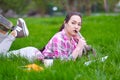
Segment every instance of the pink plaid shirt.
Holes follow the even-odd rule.
[[[64,30],[63,30],[59,32],[54,35],[48,43],[45,48],[43,52],[41,53],[45,56],[47,56],[55,58],[59,58],[63,60],[63,59],[67,59],[68,60],[72,58],[71,54],[76,47],[77,43],[73,38],[73,37],[70,39],[67,37]]]

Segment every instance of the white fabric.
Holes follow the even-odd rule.
[[[22,29],[21,27],[17,26],[16,29],[19,33]]]
[[[26,48],[22,48],[18,50],[15,50],[11,51],[8,53],[7,54],[8,58],[11,54],[15,54],[14,55],[23,57],[29,60],[29,61],[33,61],[36,60],[41,53],[37,48],[33,47],[24,47]]]
[[[0,44],[8,35],[8,33],[5,34],[1,33],[0,34]]]
[[[6,57],[10,57],[11,54],[13,54],[17,56],[18,55],[22,57],[24,57],[28,59],[30,61],[32,61],[40,57],[41,56],[43,55],[41,53],[37,48],[33,47],[27,47],[16,50],[10,51],[9,50],[12,44],[15,39],[15,37],[10,34],[1,42],[0,43],[0,54],[7,56],[6,55],[8,56]],[[9,52],[8,53],[8,51],[9,51]]]
[[[0,55],[2,53],[6,53],[9,49],[11,46],[11,45],[15,39],[15,37],[13,35],[9,34],[4,40],[0,42]]]

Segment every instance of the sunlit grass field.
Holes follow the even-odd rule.
[[[108,58],[106,61],[102,62],[98,60],[97,61],[92,63],[88,66],[86,66],[85,67],[84,62],[89,60],[84,56],[83,57],[78,59],[74,62],[74,61],[67,61],[54,60],[54,64],[50,67],[49,68],[45,68],[42,62],[40,61],[29,62],[25,59],[21,57],[12,56],[9,58],[5,58],[7,57],[0,56],[0,80],[119,80],[120,78],[120,16],[108,16],[102,15],[100,16],[83,16],[83,19],[81,33],[85,38],[88,44],[90,45],[96,50],[97,54],[97,59],[98,59],[104,56],[108,56]],[[54,34],[58,31],[64,20],[64,17],[39,17],[35,18],[24,18],[28,27],[30,34],[29,36],[25,38],[21,38],[15,40],[10,49],[10,50],[14,50],[29,46],[33,46],[39,49],[41,49],[44,45],[48,44],[47,43]],[[24,66],[28,64],[31,64],[34,63],[38,65],[43,67],[45,69],[42,71],[37,71],[39,72],[33,71],[27,71],[20,67],[20,66]],[[18,19],[14,19],[10,18],[10,19],[16,26],[16,20]],[[90,60],[94,60],[95,59],[92,55],[90,59]]]

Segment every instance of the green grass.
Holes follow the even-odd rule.
[[[82,27],[81,32],[89,44],[93,46],[96,50],[97,54],[97,58],[99,58],[107,55],[109,56],[107,60],[104,62],[97,61],[87,66],[84,65],[84,62],[87,61],[87,58],[83,56],[83,57],[74,62],[75,61],[71,61],[65,62],[67,61],[54,60],[54,62],[53,66],[49,68],[45,68],[43,64],[39,61],[35,61],[32,63],[35,63],[43,67],[44,67],[44,71],[36,72],[34,71],[28,72],[18,66],[23,66],[31,63],[26,60],[26,59],[20,57],[12,56],[9,58],[5,58],[7,57],[0,56],[0,80],[119,80],[120,78],[120,31],[120,16],[107,16],[101,15],[103,16],[91,16],[87,17],[83,16],[83,23]],[[40,17],[42,18],[25,18],[25,20],[29,29],[30,33],[29,37],[25,38],[17,39],[16,40],[13,44],[10,50],[12,50],[22,48],[28,46],[33,46],[40,49],[41,48],[45,45],[46,45],[49,40],[59,29],[62,24],[60,23],[63,23],[64,17],[52,17],[44,18]],[[9,19],[13,21],[12,22],[16,23],[16,19]]]

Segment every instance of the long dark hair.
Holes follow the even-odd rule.
[[[65,20],[64,18],[65,23],[69,23],[68,22],[73,15],[77,15],[81,18],[82,18],[81,14],[78,12],[71,12],[67,14]],[[59,31],[63,31],[61,30],[64,29],[64,23],[63,23],[59,30]]]
[[[64,20],[66,24],[67,22],[68,24],[68,22],[73,15],[77,15],[81,18],[82,18],[81,14],[78,12],[71,12],[67,14]],[[63,23],[59,30],[60,31],[62,31],[63,30],[65,26],[64,27],[64,23]],[[41,53],[45,48],[45,45],[41,50],[40,48]]]

